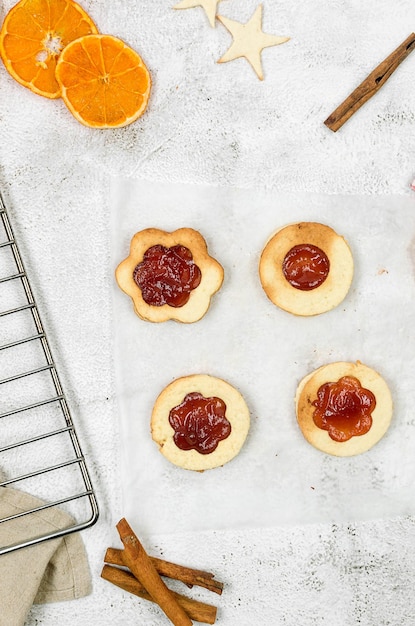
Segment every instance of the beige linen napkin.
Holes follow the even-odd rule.
[[[50,540],[0,556],[0,626],[23,626],[28,612],[33,603],[43,603],[75,599],[88,595],[91,591],[91,577],[84,545],[79,533],[72,533],[62,538]],[[51,531],[68,527],[73,521],[67,513],[54,507],[0,524],[0,545],[5,546]],[[31,509],[42,504],[40,500],[28,494],[9,488],[0,488],[0,519]]]

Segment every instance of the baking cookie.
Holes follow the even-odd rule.
[[[185,469],[201,471],[221,466],[233,459],[240,451],[246,439],[250,425],[250,417],[249,410],[241,394],[227,382],[209,375],[190,375],[175,380],[164,389],[158,397],[153,408],[151,420],[151,431],[153,440],[157,443],[162,454],[172,463]]]
[[[318,449],[332,455],[345,457],[360,454],[370,449],[383,437],[390,425],[393,409],[392,397],[387,384],[377,372],[357,361],[356,363],[348,362],[337,362],[323,366],[306,376],[298,386],[296,396],[296,412],[298,424],[306,440]]]
[[[170,232],[149,228],[135,234],[130,245],[130,255],[116,268],[116,280],[121,289],[132,298],[135,311],[140,318],[153,322],[162,322],[172,319],[180,322],[189,323],[197,321],[205,315],[210,305],[212,295],[220,289],[223,281],[224,271],[221,265],[208,254],[207,245],[201,233],[189,228],[183,228]]]
[[[260,258],[259,271],[262,286],[269,299],[280,308],[299,316],[311,316],[326,312],[337,306],[345,297],[351,285],[354,267],[352,253],[345,239],[328,226],[311,222],[302,222],[286,226],[279,230],[267,243]]]

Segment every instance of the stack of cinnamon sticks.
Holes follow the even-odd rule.
[[[218,594],[222,594],[223,584],[214,579],[214,574],[181,566],[148,555],[142,545],[124,517],[116,526],[124,549],[108,548],[104,558],[105,564],[101,574],[102,578],[135,595],[158,604],[174,626],[192,626],[192,620],[208,624],[214,624],[216,620],[217,610],[215,606],[198,601],[172,591],[165,583],[161,576],[181,581],[191,588],[195,585],[205,588]]]

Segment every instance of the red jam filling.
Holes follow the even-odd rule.
[[[294,288],[304,291],[308,291],[319,287],[326,279],[329,273],[330,263],[326,254],[319,247],[309,244],[299,244],[290,249],[283,260],[282,269],[285,278]]]
[[[191,251],[183,245],[178,245],[168,248],[159,244],[151,247],[145,252],[142,262],[135,267],[132,278],[141,290],[144,301],[148,304],[154,306],[161,306],[166,304],[172,307],[182,307],[188,302],[191,291],[200,285],[201,278],[201,269],[194,263]]]
[[[195,450],[201,454],[211,454],[217,447],[219,442],[227,438],[231,432],[231,424],[225,416],[226,406],[221,398],[213,397],[206,398],[197,391],[186,395],[181,404],[170,410],[169,417],[169,422],[175,432],[173,438],[176,446],[182,450]]]
[[[366,434],[372,426],[372,419],[371,414],[375,408],[376,404],[375,396],[371,391],[362,387],[359,380],[351,376],[341,377],[337,382],[329,382],[324,384],[318,389],[317,398],[312,404],[316,407],[313,416],[314,422],[318,428],[328,431],[330,438],[337,442],[345,442],[353,437]]]

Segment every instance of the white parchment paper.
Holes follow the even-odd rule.
[[[202,232],[211,253],[225,268],[225,281],[203,320],[188,326],[174,322],[154,324],[140,320],[133,311],[132,302],[114,283],[113,293],[116,379],[123,455],[122,479],[125,515],[150,533],[259,526],[293,523],[350,521],[415,513],[415,417],[414,413],[415,353],[414,320],[415,298],[415,208],[412,198],[397,196],[390,197],[286,194],[199,186],[164,184],[117,178],[111,184],[113,255],[113,268],[128,255],[131,236],[142,228],[155,227],[169,231],[186,225]],[[171,464],[159,452],[150,435],[150,418],[153,404],[160,391],[175,378],[192,373],[206,373],[223,378],[239,389],[249,406],[252,420],[249,436],[239,456],[223,467],[201,473],[186,471]],[[298,381],[320,365],[339,360],[359,360],[380,372],[390,387],[394,400],[394,417],[388,433],[373,449],[357,457],[335,458],[316,450],[305,441],[296,423],[294,397]],[[350,292],[341,305],[329,313],[310,318],[299,318],[277,308],[265,297],[258,276],[258,260],[266,241],[281,225],[300,220],[327,223],[348,240],[355,260],[355,276]]]

